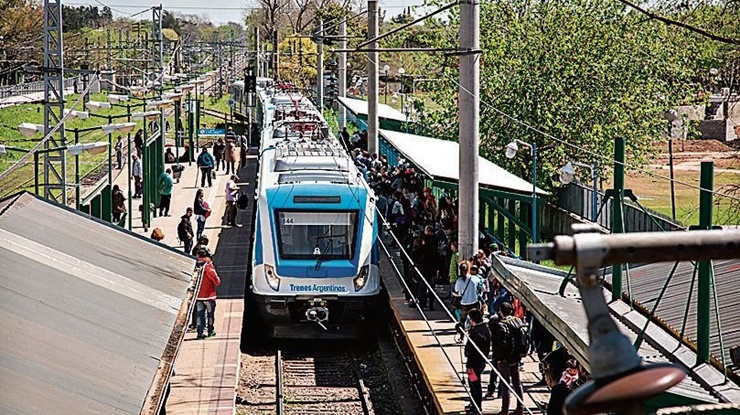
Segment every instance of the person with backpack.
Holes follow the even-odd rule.
[[[513,315],[514,309],[510,302],[503,302],[499,309],[501,319],[492,336],[492,355],[503,381],[509,383],[519,399],[518,399],[514,415],[523,415],[523,391],[519,372],[522,358],[528,353],[530,346],[528,328],[522,320]],[[509,415],[510,393],[508,386],[501,385],[502,397],[502,411],[497,415]]]
[[[210,188],[212,185],[212,177],[211,173],[213,169],[215,162],[213,157],[208,151],[206,147],[203,147],[201,153],[197,159],[197,164],[201,171],[201,187],[205,187],[206,179]]]
[[[468,377],[468,381],[472,402],[465,408],[468,413],[482,413],[482,396],[481,377],[486,365],[485,358],[489,354],[491,343],[491,334],[488,327],[483,321],[483,315],[479,309],[471,309],[469,314],[471,325],[468,334],[469,339],[465,346],[464,353],[466,357],[466,368]],[[473,345],[477,346],[478,351]]]

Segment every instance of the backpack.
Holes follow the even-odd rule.
[[[246,194],[241,194],[237,200],[237,207],[240,209],[246,209],[248,206],[249,202],[249,198]]]
[[[510,363],[517,361],[526,355],[530,349],[531,340],[527,325],[518,318],[510,316],[500,322],[500,326],[505,332],[504,341],[506,346],[506,350],[510,351]]]

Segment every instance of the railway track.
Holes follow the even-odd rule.
[[[369,415],[374,414],[357,358],[352,352],[338,353],[316,353],[284,352],[278,351],[275,359],[277,384],[276,414],[280,415],[347,414]]]
[[[253,350],[242,355],[242,367],[236,401],[236,413],[240,415],[315,415],[319,414],[340,415],[401,415],[390,377],[398,377],[397,373],[389,374],[384,357],[377,344],[331,344],[315,345],[281,345],[275,349]]]

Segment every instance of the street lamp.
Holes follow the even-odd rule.
[[[598,186],[598,162],[596,162],[592,165],[575,161],[575,162],[568,161],[560,170],[559,181],[565,185],[569,184],[575,179],[575,172],[574,165],[590,169],[591,176],[593,181],[592,198],[591,221],[597,223]]]
[[[384,74],[385,78],[384,93],[384,104],[387,104],[388,83],[388,71],[390,70],[390,66],[386,64],[383,67]]]
[[[19,132],[26,137],[29,138],[33,137],[37,132],[43,133],[45,129],[44,125],[28,123],[21,123],[18,127]]]
[[[83,111],[79,111],[67,109],[63,109],[63,115],[69,119],[74,118],[84,119],[88,119],[89,117],[89,112]]]
[[[116,104],[120,102],[125,102],[129,100],[129,96],[128,95],[110,94],[107,97],[108,102],[114,104]]]
[[[89,101],[86,104],[87,108],[93,109],[94,110],[98,110],[102,108],[110,109],[111,107],[111,103],[107,102]]]
[[[109,124],[101,126],[102,129],[105,133],[110,134],[117,131],[123,134],[127,134],[132,132],[136,128],[136,123],[130,122],[126,122],[128,123]]]
[[[536,141],[531,144],[515,139],[506,146],[505,155],[507,159],[513,159],[518,151],[518,145],[522,145],[530,149],[530,154],[532,157],[532,172],[533,180],[532,203],[531,205],[532,209],[532,235],[533,243],[538,243],[537,220],[537,196],[536,192],[537,172],[537,165],[536,161],[537,151]]]
[[[172,104],[172,101],[168,99],[162,99],[164,100],[151,101],[147,103],[147,107],[152,108],[163,108],[168,106]]]
[[[139,112],[138,112],[131,114],[133,120],[142,120],[146,118],[146,119],[150,120],[155,119],[159,117],[161,112],[157,110],[151,110],[153,111]]]
[[[109,142],[95,142],[91,143],[68,145],[52,148],[37,150],[34,154],[34,190],[36,195],[39,195],[39,154],[62,151],[67,151],[72,155],[77,156],[83,152],[87,152],[94,155],[96,154],[100,154],[106,151],[109,145]],[[66,188],[61,191],[66,192]]]

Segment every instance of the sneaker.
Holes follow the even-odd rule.
[[[404,305],[408,305],[409,304],[409,300],[404,300]]]
[[[187,327],[187,332],[195,332],[197,329],[197,327],[193,325]]]
[[[198,340],[205,339],[206,337],[206,335],[204,334],[200,334],[202,335],[198,335],[197,338]]]
[[[523,409],[522,407],[518,407],[514,410],[513,414],[516,415],[523,415]]]
[[[215,337],[217,333],[214,331],[213,331],[209,333],[207,337]]]
[[[496,394],[494,390],[491,390],[487,391],[484,397],[486,399],[493,399],[495,395]]]

